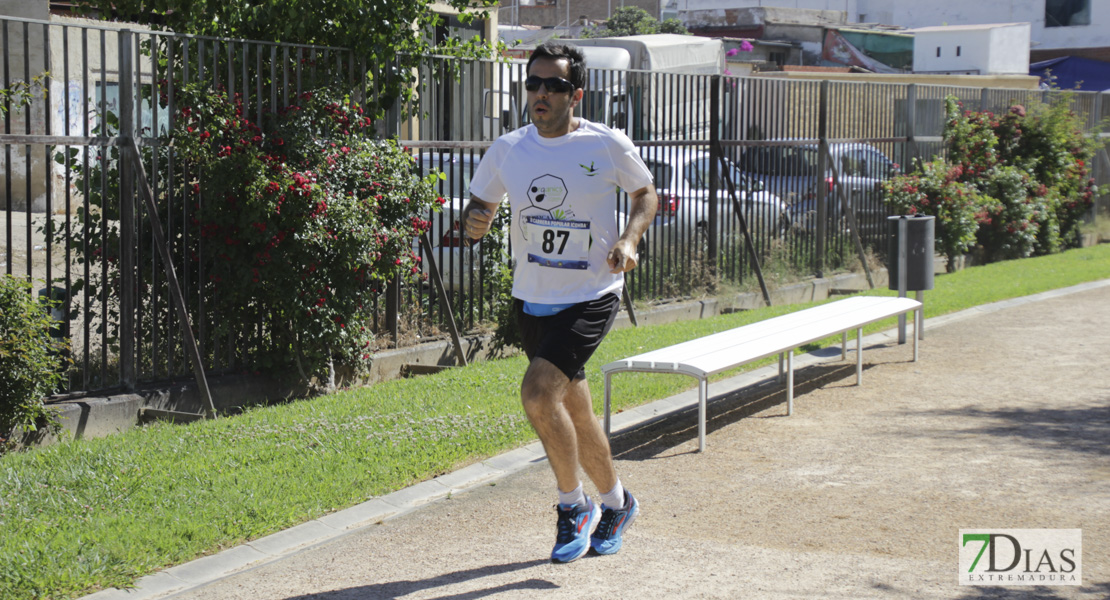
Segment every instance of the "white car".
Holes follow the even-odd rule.
[[[654,228],[681,230],[670,235],[682,239],[694,233],[707,234],[709,221],[710,153],[674,147],[643,147],[640,154],[653,175],[660,204]],[[734,191],[752,236],[781,236],[789,229],[790,217],[785,204],[779,197],[765,190],[762,181],[740,171],[734,163],[725,159],[717,168],[718,235],[740,234],[739,221],[736,217],[731,192]]]
[[[468,153],[458,154],[447,152],[427,152],[419,155],[419,166],[421,173],[439,172],[445,175],[437,189],[446,201],[440,212],[430,215],[431,227],[427,235],[432,244],[431,253],[440,271],[446,290],[455,291],[469,287],[470,273],[477,282],[481,243],[471,245],[463,243],[460,222],[461,214],[469,199],[468,194],[470,181],[480,157]],[[431,271],[426,254],[420,254],[423,258],[421,264],[431,286]],[[416,241],[415,251],[419,252],[419,243]]]

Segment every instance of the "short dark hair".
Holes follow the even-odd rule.
[[[540,58],[547,58],[555,60],[566,59],[569,63],[569,81],[578,89],[584,89],[586,85],[586,63],[584,54],[576,45],[556,42],[546,42],[535,48],[528,61],[526,71],[530,73],[531,63]]]

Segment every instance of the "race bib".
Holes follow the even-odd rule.
[[[553,219],[549,216],[524,216],[524,222],[528,232],[527,261],[541,266],[555,268],[585,270],[589,268],[590,222],[586,221]]]

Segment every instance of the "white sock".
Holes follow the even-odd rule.
[[[575,505],[584,505],[586,501],[581,482],[578,485],[572,492],[564,492],[557,487],[558,497],[559,504],[570,506]]]
[[[601,503],[606,507],[616,510],[620,510],[624,508],[625,497],[624,496],[624,489],[619,479],[618,479],[612,490],[600,496]]]

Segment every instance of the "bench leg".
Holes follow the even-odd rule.
[[[699,379],[699,386],[698,431],[699,443],[698,441],[699,452],[705,452],[705,446],[707,395],[707,379]]]
[[[787,359],[787,384],[786,384],[788,416],[793,416],[794,384],[793,352],[792,350],[786,353]]]
[[[841,361],[846,360],[847,346],[847,330],[842,333],[842,350]]]
[[[917,301],[922,303],[922,307],[917,310],[915,314],[916,315],[915,326],[915,333],[920,341],[925,339],[923,307],[924,299],[924,291],[917,291],[915,298]]]
[[[914,311],[913,361],[918,363],[919,357],[919,341],[923,336],[923,311],[920,309]]]
[[[605,376],[604,391],[604,430],[607,438],[610,437],[611,427],[611,420],[610,416],[611,404],[611,373],[607,373]]]
[[[780,352],[778,356],[778,365],[779,369],[778,374],[778,383],[782,383],[784,379],[784,353]]]
[[[857,328],[856,335],[857,339],[856,343],[857,357],[856,371],[857,379],[857,386],[862,385],[862,355],[863,351],[862,344],[862,336],[863,328]]]

